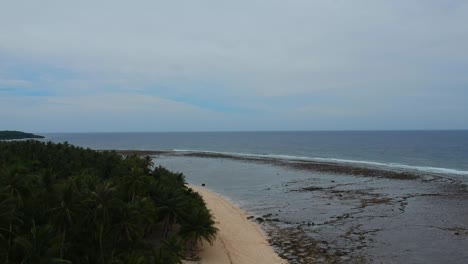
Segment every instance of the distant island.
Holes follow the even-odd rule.
[[[5,140],[24,139],[43,138],[44,138],[44,136],[36,135],[32,133],[28,133],[19,131],[0,131],[0,140]]]

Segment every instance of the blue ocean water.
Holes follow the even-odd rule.
[[[236,155],[264,156],[285,159],[300,159],[365,164],[433,172],[459,174],[468,176],[468,131],[463,129],[458,131],[321,131],[299,132],[166,132],[144,133],[54,133],[44,134],[46,141],[61,142],[67,141],[72,144],[95,149],[165,150],[225,153]]]

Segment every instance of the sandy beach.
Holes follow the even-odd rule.
[[[254,223],[248,220],[246,214],[237,207],[220,196],[214,193],[209,191],[205,188],[191,185],[191,188],[201,194],[207,205],[213,214],[219,230],[217,238],[213,244],[204,243],[199,254],[200,261],[196,262],[185,262],[188,263],[214,264],[248,264],[252,263],[259,264],[263,264],[288,263],[277,255],[269,244],[261,229]]]
[[[157,162],[173,170],[177,170],[187,175],[189,182],[197,186],[203,183],[210,183],[209,188],[224,195],[243,202],[243,206],[253,215],[262,217],[265,221],[259,224],[267,234],[269,244],[275,246],[275,251],[291,263],[461,263],[466,263],[468,240],[468,184],[462,177],[404,171],[382,169],[313,162],[277,160],[268,159],[254,160],[224,157],[194,157],[193,156],[159,155]],[[219,219],[216,212],[214,212],[219,222],[231,224]],[[244,228],[233,228],[235,232]]]

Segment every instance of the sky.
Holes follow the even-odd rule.
[[[468,129],[468,0],[384,0],[323,0],[259,1],[255,0],[145,1],[62,1],[0,0],[0,130],[20,130],[36,132],[232,131],[285,130],[347,130]]]

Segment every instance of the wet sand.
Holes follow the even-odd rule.
[[[200,261],[196,262],[185,262],[188,263],[215,264],[275,264],[286,263],[286,261],[281,259],[270,246],[264,234],[256,224],[247,220],[246,214],[238,208],[220,196],[209,191],[205,188],[191,185],[190,187],[201,195],[214,216],[217,223],[218,233],[216,240],[212,245],[204,243],[199,254]]]
[[[274,246],[281,256],[291,263],[465,263],[468,256],[468,180],[462,176],[412,171],[389,170],[377,167],[366,167],[324,162],[243,157],[201,153],[183,153],[165,152],[157,153],[156,164],[184,173],[191,184],[208,183],[210,188],[240,203],[241,207],[256,219],[260,217],[262,221],[256,221],[267,232],[270,244]]]

